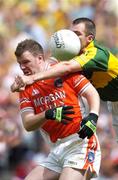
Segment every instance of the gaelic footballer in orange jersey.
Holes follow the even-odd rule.
[[[84,178],[85,173],[90,167],[90,177],[98,176],[100,167],[101,153],[99,143],[96,134],[97,121],[99,113],[99,107],[100,101],[98,93],[88,80],[84,76],[77,73],[78,74],[73,74],[60,78],[46,80],[34,82],[32,85],[27,85],[24,90],[19,93],[20,97],[21,116],[24,128],[28,131],[32,131],[40,129],[41,133],[46,141],[50,146],[51,150],[48,156],[44,161],[40,162],[38,166],[31,171],[25,179],[26,180],[34,180],[45,179],[49,180],[60,179],[66,179],[70,180],[75,179],[79,180]],[[45,61],[43,50],[40,44],[33,40],[25,40],[18,44],[15,53],[16,57],[21,69],[26,76],[34,75],[38,72],[45,72],[48,68],[46,64],[50,61]],[[89,114],[84,116],[83,117],[82,104],[82,97],[85,97],[88,103],[89,107]],[[16,77],[15,80],[15,88],[19,85],[20,79]],[[72,107],[72,111],[65,111],[68,107]],[[65,119],[69,122],[67,124],[63,124]],[[71,113],[73,110],[74,114]]]

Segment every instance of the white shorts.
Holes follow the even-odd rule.
[[[97,138],[95,135],[95,140],[92,144],[92,147],[88,146],[88,140],[86,137],[84,140],[80,138],[79,137],[77,133],[75,134],[74,134],[62,139],[58,139],[56,143],[52,143],[51,146],[51,151],[49,155],[46,160],[42,163],[39,164],[47,168],[56,172],[61,173],[63,168],[66,167],[76,168],[77,169],[84,170],[88,169],[89,166],[92,172],[94,177],[98,176],[100,167],[101,157],[101,153],[99,143]]]
[[[116,139],[117,137],[116,141],[118,142],[118,102],[108,102],[108,108],[111,113],[112,113],[113,121],[112,123],[115,131],[116,133]]]

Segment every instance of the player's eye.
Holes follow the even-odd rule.
[[[80,32],[76,31],[73,32],[78,36],[82,35],[81,34]]]

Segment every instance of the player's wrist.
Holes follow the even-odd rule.
[[[95,115],[99,116],[99,112],[98,111],[94,111],[92,110],[88,113],[91,114],[97,114]]]
[[[81,127],[80,131],[78,133],[80,138],[84,139],[86,136],[88,139],[92,137],[92,136],[96,131],[97,125],[98,115],[94,113],[89,112],[91,113],[90,114],[82,120]]]
[[[54,120],[56,116],[56,108],[52,109],[50,109],[45,111],[45,118],[48,119]]]
[[[57,108],[56,109],[56,114],[55,119],[57,122],[61,122],[62,118],[62,111],[63,107],[59,107]]]
[[[58,122],[61,122],[62,118],[62,111],[63,107],[59,107],[51,109],[50,109],[46,111],[45,112],[45,118],[48,119],[54,120]]]
[[[87,127],[92,130],[93,133],[97,132],[96,131],[96,123],[93,121],[94,122],[88,121],[86,124]]]
[[[91,120],[92,122],[92,120],[97,123],[98,118],[98,114],[91,112],[89,113],[89,117]]]
[[[87,123],[86,121],[86,126],[92,130],[94,134],[96,131],[97,122],[98,118],[98,115],[94,113],[90,113],[88,119]]]

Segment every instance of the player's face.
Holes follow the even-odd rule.
[[[34,74],[40,71],[41,69],[41,65],[44,61],[43,56],[42,54],[36,55],[38,56],[33,56],[32,53],[28,52],[30,51],[25,51],[21,56],[21,57],[17,59],[18,64],[19,62],[20,67],[24,74],[28,76],[29,75]]]
[[[91,37],[92,39],[91,35],[87,36],[86,33],[85,24],[84,23],[80,23],[76,25],[72,25],[71,28],[71,30],[75,32],[80,39],[82,48],[80,49],[82,49],[87,46],[88,46],[88,45],[91,41],[92,40]]]

